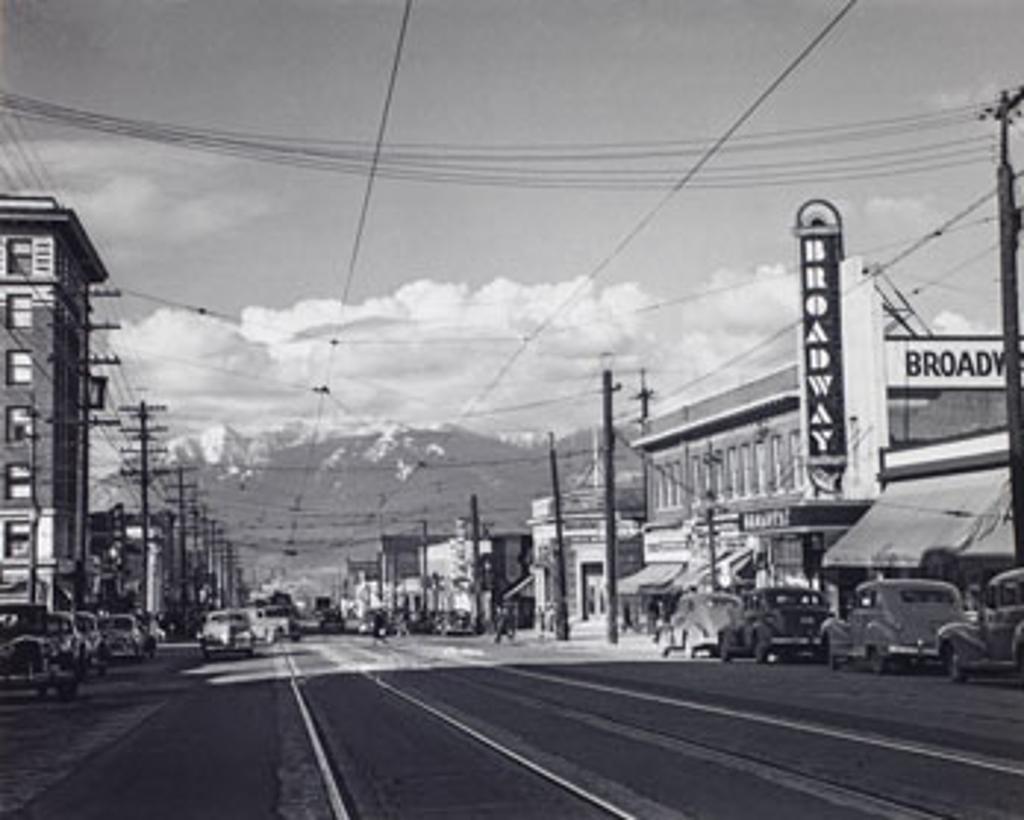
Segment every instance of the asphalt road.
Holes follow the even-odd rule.
[[[816,818],[911,817],[1024,818],[1024,690],[1005,681],[956,686],[937,675],[877,676],[851,669],[835,673],[821,667],[661,660],[649,646],[546,645],[524,640],[501,646],[476,638],[400,638],[378,645],[363,636],[327,636],[279,646],[272,656],[203,662],[195,651],[165,649],[154,663],[116,667],[105,680],[90,681],[70,705],[6,693],[0,698],[0,803],[8,816],[23,818],[331,818],[327,780],[337,787],[346,815],[367,818],[697,817],[718,818]],[[303,706],[315,727],[316,741],[307,733]],[[325,750],[321,767],[313,748],[317,740]]]

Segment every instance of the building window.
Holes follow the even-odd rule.
[[[669,491],[669,505],[672,507],[678,507],[680,502],[679,469],[677,462],[672,462],[669,466],[669,480],[670,484]]]
[[[6,468],[6,478],[5,497],[10,500],[31,498],[31,472],[28,464],[9,464]]]
[[[7,352],[6,369],[6,379],[8,385],[26,385],[32,383],[32,355],[27,351],[12,350]]]
[[[704,489],[701,466],[701,457],[697,455],[691,457],[691,491],[694,505],[698,505],[702,503],[704,495]]]
[[[752,478],[751,459],[751,449],[749,444],[743,444],[740,449],[740,463],[739,476],[738,495],[743,496],[747,496],[750,492]]]
[[[32,307],[33,301],[31,295],[18,294],[8,296],[6,302],[6,322],[9,329],[32,328]]]
[[[737,494],[738,482],[738,471],[737,452],[736,447],[729,447],[726,453],[726,493],[730,496],[734,496]]]
[[[30,554],[30,545],[31,531],[29,521],[6,521],[4,525],[3,533],[4,537],[3,555],[5,559],[28,559]]]
[[[767,449],[764,441],[756,441],[754,448],[754,459],[755,465],[753,494],[766,494],[770,491],[767,485]]]
[[[799,431],[791,431],[789,436],[790,459],[792,474],[792,487],[799,489],[803,489],[805,485],[805,476],[803,468],[803,461],[801,453],[801,443]]]
[[[32,264],[33,246],[30,238],[13,238],[7,240],[6,249],[6,274],[11,275],[30,276],[32,272]]]
[[[775,492],[783,492],[785,488],[785,482],[784,467],[782,451],[782,439],[781,435],[773,435],[771,439],[771,457],[773,480],[773,488]]]
[[[32,423],[31,408],[22,406],[11,406],[6,409],[6,415],[5,436],[8,443],[21,442],[27,440],[32,433]]]

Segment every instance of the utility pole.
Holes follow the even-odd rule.
[[[483,632],[483,617],[482,584],[480,560],[480,524],[477,494],[472,494],[470,498],[473,577],[473,585],[475,616],[475,631],[479,634]]]
[[[33,392],[29,413],[30,417],[30,430],[28,435],[30,451],[29,480],[30,498],[32,509],[32,514],[30,522],[29,569],[28,590],[30,603],[34,604],[38,602],[39,527],[41,514],[41,508],[38,496],[37,474],[38,470],[38,451],[37,444],[39,436],[38,427],[38,414],[35,397]]]
[[[1022,418],[1019,301],[1017,271],[1018,238],[1021,227],[1021,214],[1015,203],[1015,176],[1009,154],[1009,122],[1024,98],[1024,87],[1011,96],[1005,91],[1001,93],[998,105],[985,112],[999,121],[1000,135],[1000,160],[997,173],[1000,243],[1001,290],[1006,387],[1007,424],[1009,443],[1009,460],[1012,506],[1012,515],[1016,566],[1024,566],[1024,440],[1022,436]]]
[[[421,591],[420,612],[425,615],[427,611],[427,588],[429,579],[428,574],[428,521],[424,518],[421,522],[421,551],[420,560],[421,582]]]
[[[555,523],[557,591],[556,595],[556,635],[558,640],[567,641],[570,636],[567,587],[567,572],[563,528],[561,495],[554,435],[553,431],[549,435],[549,451]]]
[[[716,491],[714,479],[716,467],[722,459],[714,453],[712,440],[708,440],[707,453],[702,457],[707,472],[706,511],[706,522],[711,584],[711,590],[714,592],[719,590],[717,559],[715,523],[715,511]]]
[[[142,575],[140,590],[141,596],[141,609],[149,611],[150,586],[149,582],[150,562],[150,541],[149,534],[150,520],[149,503],[150,473],[149,458],[151,453],[150,440],[155,433],[167,431],[165,427],[152,427],[151,422],[153,412],[166,412],[166,406],[150,405],[143,399],[137,407],[132,406],[121,408],[122,412],[130,413],[137,418],[140,427],[136,430],[125,430],[135,434],[140,444],[140,468],[139,472],[141,495]]]
[[[606,554],[605,558],[607,601],[607,636],[610,643],[614,644],[618,643],[617,549],[617,539],[614,458],[614,437],[612,397],[618,386],[613,385],[612,371],[605,367],[602,378],[603,391],[604,455]]]
[[[641,369],[640,373],[641,389],[633,398],[640,402],[640,415],[639,419],[642,436],[647,433],[649,416],[649,406],[650,400],[654,395],[654,391],[647,387],[646,381],[645,370]],[[641,453],[643,506],[644,520],[649,520],[649,467],[647,453]]]

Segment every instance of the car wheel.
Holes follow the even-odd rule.
[[[723,635],[719,637],[718,654],[720,661],[727,663],[731,662],[732,658],[730,653],[730,649],[727,637]]]
[[[943,656],[948,677],[952,682],[959,683],[964,683],[967,679],[967,674],[963,667],[962,657],[954,645],[946,645],[943,650]]]
[[[754,651],[755,661],[759,664],[767,664],[771,653],[771,648],[768,642],[758,638],[755,645],[755,653]]]

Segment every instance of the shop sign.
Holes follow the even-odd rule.
[[[801,338],[803,373],[803,411],[807,436],[806,447],[809,476],[818,490],[831,493],[837,492],[846,457],[845,406],[843,374],[840,278],[840,264],[843,255],[841,221],[838,213],[832,205],[821,200],[814,200],[803,205],[798,213],[796,231],[800,247],[801,305]]]
[[[1003,339],[997,336],[957,336],[933,337],[923,338],[888,338],[885,343],[887,384],[888,388],[907,389],[1001,389],[1005,387],[1005,365]]]
[[[790,507],[757,510],[742,512],[740,516],[740,529],[745,532],[755,532],[767,530],[787,529],[790,525]]]

